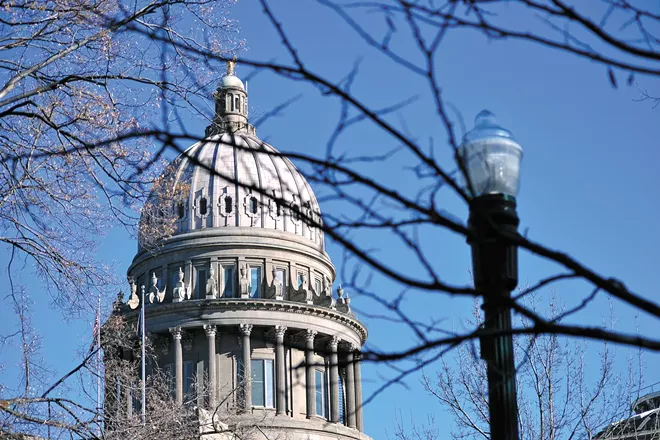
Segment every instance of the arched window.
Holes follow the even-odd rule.
[[[239,111],[240,113],[240,99],[238,95],[235,98],[235,105],[236,111]]]
[[[228,96],[230,103],[230,107],[231,105],[230,111],[234,111],[234,101],[232,97],[234,95],[229,94]]]
[[[202,197],[199,202],[199,214],[203,216],[208,214],[208,205],[206,197]]]
[[[249,200],[249,211],[253,214],[257,214],[258,210],[258,201],[256,197],[252,196]]]
[[[223,110],[226,111],[226,105],[227,107],[226,101],[226,97],[223,95],[221,95],[218,102],[216,111],[219,112],[223,112]]]
[[[231,214],[233,210],[233,201],[231,196],[228,195],[224,197],[224,212],[227,214]]]
[[[177,209],[178,217],[179,219],[183,218],[185,214],[184,203],[180,201],[177,205]]]

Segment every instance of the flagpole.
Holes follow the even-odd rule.
[[[145,287],[143,284],[141,287],[141,356],[141,372],[142,404],[142,409],[141,416],[143,427],[146,423],[146,396],[145,373]]]
[[[102,419],[101,414],[102,410],[101,399],[101,348],[100,325],[101,303],[101,297],[100,292],[98,296],[97,314],[96,318],[97,326],[96,336],[97,352],[97,403],[98,425],[97,430],[99,438],[101,435],[101,421]]]

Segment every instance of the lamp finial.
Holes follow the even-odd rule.
[[[229,75],[234,75],[235,68],[236,62],[236,56],[234,56],[232,60],[228,60],[227,63],[227,69],[226,74]]]

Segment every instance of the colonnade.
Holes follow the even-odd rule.
[[[348,350],[339,353],[338,349],[340,340],[338,336],[323,335],[325,350],[321,353],[327,361],[329,380],[329,420],[336,423],[340,422],[339,387],[339,367],[345,367],[345,425],[363,432],[361,368],[361,357],[358,348],[354,344],[348,343]],[[286,374],[284,337],[288,328],[277,324],[273,329],[275,336],[275,409],[277,415],[286,415]],[[306,391],[306,418],[319,417],[316,413],[316,398],[315,369],[318,365],[314,362],[315,344],[317,340],[317,331],[308,329],[302,331],[304,336]],[[217,403],[216,350],[216,337],[217,329],[215,325],[203,325],[208,344],[208,356],[209,406],[214,408]],[[183,384],[182,327],[170,328],[174,353],[175,398],[178,405],[183,403]],[[238,327],[242,342],[241,377],[251,379],[251,336],[254,325],[241,323]],[[250,411],[252,407],[251,380],[244,380],[241,406]]]

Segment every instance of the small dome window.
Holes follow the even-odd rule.
[[[258,201],[256,197],[252,196],[249,200],[249,209],[252,214],[257,214],[258,210]]]
[[[291,216],[294,222],[298,222],[300,219],[300,209],[298,205],[297,204],[293,204],[291,207]]]
[[[231,214],[233,210],[233,201],[231,196],[225,196],[224,199],[224,212],[227,214]]]
[[[181,219],[183,218],[185,214],[184,203],[180,201],[177,205],[177,210],[178,218]]]
[[[208,211],[208,203],[206,197],[202,197],[199,202],[199,212],[201,216],[207,215]]]
[[[272,198],[268,201],[269,209],[269,215],[272,219],[277,221],[281,220],[282,212],[282,208],[281,204],[276,201],[277,195],[274,193]]]

